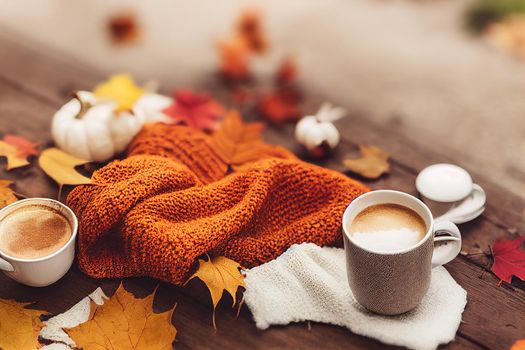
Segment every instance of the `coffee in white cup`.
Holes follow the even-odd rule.
[[[75,252],[75,243],[78,227],[77,218],[70,208],[56,200],[44,198],[31,198],[18,201],[0,209],[0,268],[7,276],[20,283],[35,287],[43,287],[54,283],[64,276],[70,268],[74,260]]]
[[[65,245],[71,237],[72,233],[72,228],[67,219],[56,210],[48,206],[40,205],[27,205],[19,208],[11,212],[0,221],[0,250],[11,257],[26,259],[36,259],[45,257],[57,251]]]

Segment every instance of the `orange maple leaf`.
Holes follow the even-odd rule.
[[[245,42],[248,49],[252,52],[260,54],[265,52],[268,47],[268,42],[266,38],[263,33],[262,26],[261,15],[260,11],[253,9],[246,9],[241,15],[237,24],[236,32]]]
[[[240,81],[248,79],[250,74],[249,69],[249,51],[248,51],[244,41],[237,38],[226,41],[219,41],[218,48],[219,46],[220,60],[220,74],[224,79],[234,81]]]
[[[274,124],[281,124],[283,123],[297,120],[301,115],[299,107],[300,95],[296,89],[290,88],[283,88],[275,91],[272,91],[260,97],[257,107],[259,112],[264,119]]]
[[[525,350],[525,339],[522,339],[518,340],[513,344],[509,350]]]
[[[229,112],[223,122],[212,136],[210,143],[211,145],[224,162],[233,165],[239,165],[261,158],[263,150],[267,145],[261,138],[261,133],[264,128],[264,124],[260,123],[253,123],[245,124],[239,112],[234,110]]]
[[[18,152],[17,155],[20,157],[26,157],[36,155],[40,152],[35,148],[40,144],[36,143],[30,141],[23,137],[15,135],[8,134],[4,136],[3,141],[16,147]]]

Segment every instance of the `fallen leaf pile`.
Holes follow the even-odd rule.
[[[496,240],[492,248],[493,262],[491,269],[494,274],[501,280],[510,283],[513,275],[525,281],[525,235],[512,240]]]
[[[251,123],[245,124],[237,111],[231,111],[224,120],[212,136],[211,143],[212,146],[226,163],[230,165],[240,165],[260,157],[260,148],[263,144],[261,136],[264,126],[262,123]]]
[[[112,75],[108,81],[100,84],[95,88],[93,92],[98,98],[111,100],[115,101],[117,105],[116,110],[119,111],[128,111],[132,109],[136,101],[141,97],[144,92],[144,89],[136,84],[131,76],[127,74]]]
[[[143,299],[136,298],[120,285],[114,295],[100,307],[92,302],[92,309],[88,320],[74,328],[66,329],[67,334],[71,337],[78,347],[86,350],[93,349],[172,349],[172,343],[175,339],[177,332],[171,321],[174,309],[161,313],[154,313],[153,308],[154,292]]]
[[[15,195],[13,191],[9,186],[13,184],[13,182],[9,180],[4,180],[0,179],[0,209],[16,201],[17,201],[17,197]]]
[[[190,90],[179,90],[174,95],[174,101],[172,105],[163,110],[165,114],[172,118],[175,122],[180,123],[202,130],[215,130],[218,125],[218,123],[225,115],[225,107],[208,95],[203,93],[196,93]]]
[[[344,165],[353,172],[369,179],[375,179],[389,171],[390,167],[388,160],[389,156],[385,151],[375,146],[369,146],[359,145],[359,149],[361,154],[359,158],[355,159],[347,159],[343,161]]]
[[[43,151],[40,155],[38,161],[40,166],[44,172],[56,182],[59,186],[58,198],[60,198],[62,187],[65,185],[72,185],[89,184],[91,183],[91,179],[82,175],[75,170],[75,166],[83,165],[90,162],[89,161],[77,158],[64,152],[57,148],[50,148]]]
[[[36,148],[39,143],[34,143],[22,137],[14,135],[6,135],[0,142],[0,156],[7,157],[7,170],[9,170],[25,166],[30,164],[27,159],[28,157],[38,155],[38,151]]]
[[[219,257],[208,258],[208,260],[199,259],[199,265],[196,272],[188,279],[187,283],[193,279],[197,278],[204,282],[210,293],[213,306],[213,326],[216,330],[215,315],[215,309],[221,299],[224,292],[226,292],[232,297],[233,301],[232,307],[234,307],[236,303],[236,294],[239,287],[245,287],[244,277],[240,272],[241,266],[234,261],[225,257],[219,256]]]
[[[0,349],[34,350],[38,348],[38,335],[43,326],[40,316],[46,314],[46,312],[37,310],[25,308],[31,303],[21,303],[11,300],[4,300],[0,299]]]

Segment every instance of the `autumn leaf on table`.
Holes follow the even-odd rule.
[[[249,52],[246,47],[245,43],[241,40],[235,39],[236,40],[219,41],[218,45],[220,62],[219,73],[226,81],[236,82],[246,80],[250,77],[249,66]]]
[[[98,85],[93,92],[98,99],[106,99],[115,101],[117,105],[116,110],[119,111],[131,111],[135,103],[144,93],[144,89],[136,84],[131,76],[127,74],[112,75],[109,80]]]
[[[12,181],[0,179],[0,209],[18,200],[13,191],[9,186],[14,183]]]
[[[224,116],[226,112],[224,106],[205,93],[197,93],[190,90],[179,90],[174,95],[174,103],[162,111],[176,122],[182,123],[194,128],[202,130],[215,130],[218,125],[218,123]]]
[[[261,147],[264,143],[261,137],[261,133],[264,127],[263,123],[251,123],[245,124],[237,111],[230,111],[219,127],[212,136],[210,143],[212,147],[223,160],[226,163],[230,165],[239,165],[260,158]]]
[[[108,23],[108,27],[109,33],[113,42],[117,44],[129,44],[137,42],[140,38],[140,28],[137,21],[136,16],[132,13],[128,12],[124,12],[114,16],[109,19]]]
[[[257,108],[262,117],[269,122],[275,124],[281,124],[287,122],[298,120],[301,114],[299,106],[300,98],[300,93],[294,88],[281,88],[262,95],[259,99],[257,106]]]
[[[296,79],[297,73],[297,68],[294,60],[290,58],[284,59],[279,68],[276,75],[276,80],[277,84],[282,85],[287,85],[291,83]]]
[[[236,303],[236,294],[239,287],[245,287],[244,277],[239,270],[241,267],[237,262],[222,256],[218,257],[210,258],[208,256],[208,260],[199,259],[199,265],[197,270],[188,280],[186,284],[194,278],[198,278],[205,283],[210,292],[213,306],[213,327],[216,328],[214,312],[225,290],[232,297],[233,301],[232,308]]]
[[[39,143],[34,143],[20,136],[12,135],[7,134],[0,142],[0,156],[3,156],[7,158],[7,170],[22,167],[30,164],[27,158],[30,156],[38,155],[38,151],[36,148]]]
[[[58,198],[60,198],[61,192],[63,185],[72,185],[89,184],[91,183],[91,179],[82,175],[75,170],[75,166],[83,165],[91,161],[81,159],[64,152],[57,148],[50,148],[43,151],[40,155],[38,160],[40,166],[44,172],[56,182],[59,186]]]
[[[525,339],[520,339],[522,340],[518,340],[515,342],[514,343],[509,350],[525,350]]]
[[[0,349],[33,350],[38,348],[38,335],[43,326],[40,317],[48,312],[38,310],[29,309],[25,308],[32,303],[21,303],[11,300],[6,300],[0,299]]]
[[[65,330],[72,340],[76,343],[77,347],[85,350],[96,349],[132,349],[136,350],[163,349],[172,349],[172,343],[175,339],[177,332],[171,321],[175,308],[162,313],[154,313],[153,308],[154,292],[143,299],[135,298],[132,294],[127,292],[121,284],[114,295],[101,306],[97,306],[93,301],[91,305],[92,311],[88,320],[76,327]]]
[[[370,179],[375,179],[389,171],[390,167],[388,160],[389,156],[385,151],[375,146],[369,146],[359,145],[361,156],[356,159],[348,159],[343,161],[344,165],[353,172]]]
[[[512,240],[496,240],[492,248],[493,262],[491,269],[494,274],[503,281],[510,283],[513,275],[525,281],[525,235]]]
[[[243,12],[240,17],[237,26],[236,30],[236,34],[245,42],[248,49],[253,52],[259,54],[263,53],[267,50],[268,46],[268,42],[265,36],[262,27],[261,15],[260,11],[253,9],[248,9]]]

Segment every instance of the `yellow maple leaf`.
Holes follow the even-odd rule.
[[[98,85],[93,92],[98,98],[105,99],[110,99],[115,101],[117,105],[116,110],[121,111],[131,110],[136,102],[144,92],[144,89],[136,84],[131,76],[127,74],[112,75],[109,80]]]
[[[143,299],[135,298],[131,293],[127,292],[121,284],[113,296],[101,306],[98,306],[92,301],[92,310],[88,320],[76,327],[65,330],[79,348],[86,350],[97,349],[147,350],[152,349],[172,349],[172,344],[175,339],[177,332],[171,321],[175,307],[169,311],[162,313],[153,313],[154,292]]]
[[[375,146],[369,146],[359,145],[361,156],[356,159],[348,159],[343,161],[344,165],[350,169],[353,172],[367,178],[374,179],[389,171],[390,166],[388,161],[389,155],[383,150]]]
[[[18,200],[17,199],[17,198],[9,187],[13,182],[9,180],[1,180],[0,178],[0,209]]]
[[[0,349],[35,350],[38,346],[38,335],[43,326],[39,316],[46,314],[45,311],[29,309],[25,307],[31,303],[21,303],[11,300],[4,300],[0,299]]]
[[[7,170],[10,170],[16,168],[25,166],[30,164],[28,161],[26,156],[20,154],[18,148],[4,141],[0,141],[0,156],[3,156],[7,158]]]
[[[242,267],[237,262],[222,256],[207,259],[199,259],[199,265],[197,271],[188,279],[187,283],[194,278],[198,278],[205,283],[210,292],[213,305],[213,326],[216,328],[214,312],[225,290],[232,297],[233,301],[232,308],[236,303],[236,293],[239,287],[245,287],[244,277],[238,269]]]
[[[82,175],[75,170],[76,166],[88,163],[90,161],[77,158],[64,152],[57,148],[50,148],[41,152],[38,160],[39,164],[43,171],[59,185],[59,199],[63,185],[72,185],[89,184],[91,183],[91,179]]]

